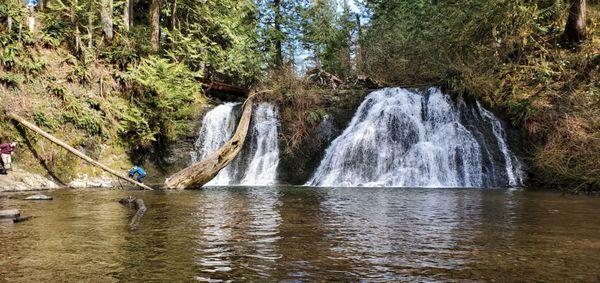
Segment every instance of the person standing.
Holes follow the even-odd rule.
[[[11,166],[12,160],[12,153],[17,145],[17,143],[13,142],[11,143],[6,143],[0,144],[0,155],[3,166],[5,171],[12,170],[12,164]]]

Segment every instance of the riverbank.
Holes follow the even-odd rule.
[[[45,177],[41,175],[29,172],[20,169],[16,169],[8,172],[8,175],[0,175],[0,193],[8,192],[27,191],[34,191],[56,189],[61,188],[62,186]]]

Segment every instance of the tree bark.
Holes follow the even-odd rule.
[[[283,34],[281,28],[282,17],[281,12],[281,0],[274,0],[274,9],[275,41],[275,65],[277,68],[281,68],[283,64],[282,38]]]
[[[7,24],[8,32],[10,33],[12,30],[13,20],[11,16],[8,16],[7,19]]]
[[[158,51],[160,47],[160,23],[162,0],[152,0],[150,9],[151,29],[151,46],[154,51]]]
[[[62,147],[71,153],[91,164],[98,167],[107,172],[115,176],[133,184],[141,187],[148,190],[153,190],[150,187],[142,183],[140,183],[121,174],[98,162],[55,137],[40,129],[40,128],[21,117],[13,113],[6,114],[11,119],[20,123],[24,126],[37,133],[41,135],[45,138],[58,145]]]
[[[33,7],[28,7],[28,27],[30,32],[33,33],[35,29],[35,8]]]
[[[113,21],[112,17],[113,11],[113,0],[101,0],[101,18],[103,29],[104,36],[106,40],[110,43],[112,41],[113,37]]]
[[[586,32],[586,23],[587,19],[586,12],[586,0],[572,0],[571,5],[569,11],[569,15],[565,29],[562,37],[565,42],[571,44],[575,43],[579,43],[585,40],[587,35]]]
[[[124,27],[125,31],[129,32],[131,27],[131,20],[132,16],[131,3],[132,0],[125,0],[124,5],[124,11],[123,15]]]
[[[177,12],[177,0],[173,0],[172,2],[171,11],[171,32],[173,32],[174,31],[176,26]]]
[[[82,47],[79,26],[79,20],[77,16],[76,9],[76,8],[78,4],[78,0],[74,0],[71,4],[70,11],[70,22],[74,29],[74,40],[75,50],[78,54],[79,53]]]
[[[242,115],[235,133],[231,139],[227,143],[207,157],[205,160],[194,164],[189,167],[182,170],[168,178],[165,182],[165,188],[170,189],[178,189],[199,188],[211,180],[238,155],[242,148],[246,138],[251,118],[253,103],[253,99],[251,95],[245,102]]]
[[[89,1],[88,21],[87,31],[88,33],[88,49],[92,49],[93,47],[94,26],[94,8],[93,1]]]

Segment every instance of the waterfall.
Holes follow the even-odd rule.
[[[479,115],[484,117],[485,123],[464,122],[466,113],[462,113],[468,106],[459,107],[438,89],[432,88],[424,92],[399,88],[389,88],[376,91],[367,96],[342,134],[332,142],[318,168],[306,185],[313,186],[379,186],[402,187],[455,187],[516,186],[520,181],[516,167],[510,164],[518,161],[512,154],[508,148],[502,126],[492,113],[481,108]],[[494,174],[499,162],[503,162],[507,171],[502,174]],[[493,128],[495,143],[488,142],[487,133],[489,128]],[[497,159],[495,152],[500,152],[505,156],[504,160]]]
[[[277,175],[277,169],[279,162],[278,131],[279,124],[277,111],[273,105],[266,103],[260,103],[253,114],[253,122],[250,139],[250,160],[241,183],[244,185],[271,185],[275,183]]]
[[[522,184],[522,170],[520,162],[516,158],[516,157],[510,150],[506,142],[506,135],[500,121],[490,112],[482,107],[480,103],[476,101],[477,107],[480,113],[491,125],[499,147],[503,155],[505,162],[505,168],[508,178],[509,186],[513,187]]]
[[[253,110],[251,123],[247,138],[241,153],[226,167],[221,170],[217,176],[205,185],[212,186],[241,185],[261,186],[275,184],[277,175],[277,169],[279,162],[278,133],[279,122],[277,109],[269,103],[261,103]],[[239,117],[235,114],[239,108],[240,103],[227,103],[218,106],[207,113],[203,119],[194,150],[191,154],[193,162],[199,162],[228,141],[235,131]]]
[[[237,125],[237,121],[234,109],[240,104],[238,103],[227,103],[217,106],[206,114],[202,121],[202,126],[200,130],[194,146],[195,150],[191,152],[191,159],[193,163],[199,162],[205,159],[206,157],[226,143],[228,139],[232,137]],[[206,185],[225,185],[231,183],[231,168],[228,166],[221,170],[217,176]]]

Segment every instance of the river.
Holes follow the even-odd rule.
[[[56,281],[130,282],[153,281],[304,281],[491,281],[600,281],[600,198],[565,196],[554,192],[499,189],[323,188],[291,187],[217,187],[191,191],[58,190],[45,193],[54,197],[52,201],[24,201],[25,193],[0,194],[0,209],[17,208],[33,219],[18,224],[0,223],[0,277],[7,282]],[[119,204],[117,200],[128,195],[143,198],[149,208],[138,229],[130,232],[127,225],[134,212]]]

